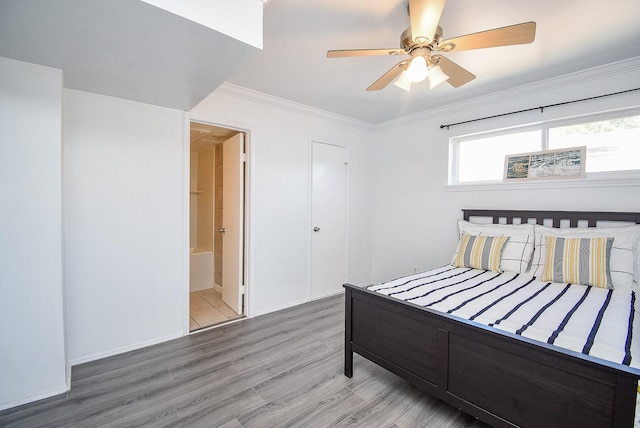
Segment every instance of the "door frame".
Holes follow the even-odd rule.
[[[190,309],[189,305],[190,287],[189,279],[190,273],[190,179],[190,123],[195,122],[231,129],[244,133],[245,145],[244,200],[244,250],[243,255],[244,259],[245,313],[245,318],[250,318],[254,316],[253,294],[251,289],[252,279],[251,274],[254,270],[253,238],[252,227],[254,223],[253,202],[253,182],[254,172],[252,158],[252,124],[237,122],[186,112],[184,117],[182,157],[183,219],[183,246],[182,250],[183,258],[183,336],[197,333],[229,323],[220,324],[207,328],[190,332],[189,325]],[[228,322],[233,323],[243,318]]]
[[[345,185],[346,187],[346,205],[345,214],[346,218],[345,241],[345,281],[350,271],[349,243],[350,223],[350,151],[349,145],[345,143],[335,141],[325,138],[311,138],[308,145],[309,153],[309,177],[308,181],[309,185],[308,202],[308,249],[307,272],[307,301],[312,301],[312,279],[313,251],[313,193],[313,143],[325,144],[340,147],[346,149],[347,167],[346,181]]]

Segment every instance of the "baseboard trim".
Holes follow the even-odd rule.
[[[56,388],[33,395],[27,397],[23,397],[19,399],[8,401],[9,402],[0,403],[0,411],[41,400],[44,399],[67,393],[70,389],[69,385],[64,385],[66,386]]]
[[[182,331],[164,336],[133,344],[86,356],[70,360],[69,363],[72,366],[105,358],[127,352],[136,350],[165,342],[185,336]]]
[[[308,302],[308,300],[304,299],[302,300],[301,300],[290,302],[286,304],[271,308],[255,312],[254,316],[259,316],[285,309],[302,304]]]

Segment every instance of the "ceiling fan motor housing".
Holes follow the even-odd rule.
[[[412,34],[411,27],[407,28],[401,35],[400,46],[408,53],[415,49],[419,47],[425,47],[431,50],[435,50],[438,44],[442,41],[443,37],[443,31],[439,25],[432,41],[426,45],[416,42]]]

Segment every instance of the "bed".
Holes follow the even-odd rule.
[[[574,293],[593,296],[608,295],[610,300],[629,300],[627,309],[611,309],[612,314],[624,312],[623,322],[613,321],[624,333],[610,332],[603,327],[595,336],[601,338],[586,352],[580,347],[571,346],[571,338],[563,341],[558,338],[580,311],[578,303],[559,318],[561,327],[551,327],[550,340],[546,341],[532,333],[531,337],[502,323],[478,322],[489,309],[467,311],[464,316],[458,315],[461,300],[456,301],[453,311],[436,310],[441,299],[422,301],[424,293],[430,297],[437,291],[421,291],[418,296],[409,294],[418,289],[409,277],[365,288],[345,283],[345,376],[353,377],[353,352],[357,353],[407,380],[416,386],[495,427],[631,427],[635,425],[638,384],[640,377],[640,352],[633,352],[640,344],[640,332],[633,341],[632,326],[640,324],[635,308],[636,282],[611,290],[629,279],[637,281],[640,213],[548,211],[478,210],[465,209],[460,224],[460,242],[452,264],[466,251],[464,239],[476,239],[486,226],[485,239],[495,246],[501,233],[489,233],[492,227],[507,228],[513,245],[532,228],[530,254],[512,264],[500,284],[519,281],[518,290],[529,290],[530,284],[551,283],[548,287],[558,287],[562,296]],[[553,265],[564,254],[554,248],[557,242],[587,242],[605,247],[607,273],[588,281],[605,281],[605,288],[573,283],[569,281],[550,281],[557,278]],[[465,266],[463,264],[420,275],[484,275],[492,278],[504,271]],[[621,336],[619,349],[607,350],[607,338]],[[480,292],[481,296],[462,300],[480,300],[505,286],[501,285]],[[618,264],[622,245],[627,263],[634,265],[623,271]],[[502,294],[497,300],[501,304],[519,291]],[[491,219],[488,225],[473,225],[470,220]],[[615,240],[612,236],[613,223],[625,226],[616,230]],[[554,313],[544,306],[535,316],[544,313]],[[449,294],[458,296],[472,286]],[[594,327],[587,327],[585,335],[593,334]],[[566,267],[571,256],[564,252]],[[482,306],[494,308],[496,302]],[[492,263],[486,256],[482,263]],[[604,323],[601,316],[595,324]],[[606,351],[592,351],[593,347]],[[576,235],[584,239],[573,240]]]

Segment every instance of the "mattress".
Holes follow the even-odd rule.
[[[369,290],[424,307],[476,322],[531,339],[623,365],[640,368],[640,333],[633,335],[639,328],[640,317],[636,316],[636,296],[632,290],[616,290],[579,285],[539,281],[531,275],[506,272],[495,272],[448,265],[425,272],[399,278],[380,284],[369,286]]]

